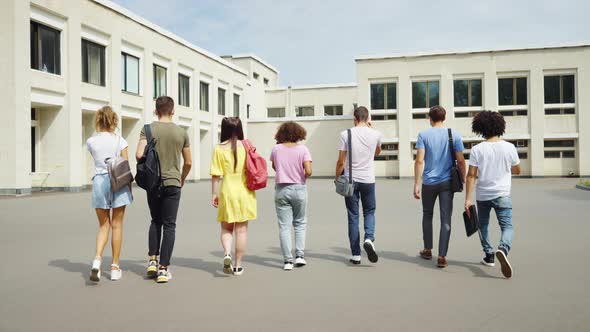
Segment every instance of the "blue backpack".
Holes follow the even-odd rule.
[[[151,126],[147,123],[144,127],[144,131],[146,136],[147,142],[142,158],[137,163],[137,170],[135,178],[136,183],[148,193],[158,192],[162,185],[160,163],[158,154],[156,150],[156,141],[153,137],[151,131]]]

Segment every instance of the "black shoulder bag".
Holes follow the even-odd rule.
[[[463,192],[463,177],[459,168],[457,165],[456,155],[455,154],[454,143],[452,135],[452,131],[451,128],[448,128],[448,136],[452,163],[451,170],[451,180],[450,178],[451,186],[451,192]]]

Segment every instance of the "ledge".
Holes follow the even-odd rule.
[[[576,184],[576,188],[582,190],[590,191],[590,186],[588,186],[581,184]]]

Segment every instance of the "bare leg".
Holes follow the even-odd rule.
[[[233,238],[234,225],[233,223],[221,222],[221,243],[223,247],[224,253],[224,255],[231,254]]]
[[[123,223],[125,211],[125,206],[113,209],[112,218],[112,222],[111,226],[112,230],[112,240],[111,238],[112,246],[113,259],[112,262],[114,264],[119,265],[120,254],[121,250],[123,233]]]
[[[247,241],[247,235],[248,221],[240,222],[235,224],[236,247],[235,249],[236,267],[241,267],[241,261],[246,249]]]
[[[99,230],[96,239],[96,249],[95,258],[101,259],[103,252],[108,240],[110,229],[110,209],[96,209],[96,213],[98,218],[99,224]]]

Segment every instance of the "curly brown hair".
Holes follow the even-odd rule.
[[[279,144],[290,142],[295,143],[306,139],[306,130],[302,126],[297,123],[293,121],[289,121],[281,124],[275,136],[275,139],[278,145]]]
[[[503,117],[500,113],[496,112],[488,111],[482,111],[475,115],[472,122],[472,130],[474,133],[482,136],[486,139],[496,136],[502,136],[505,132],[506,123]]]

